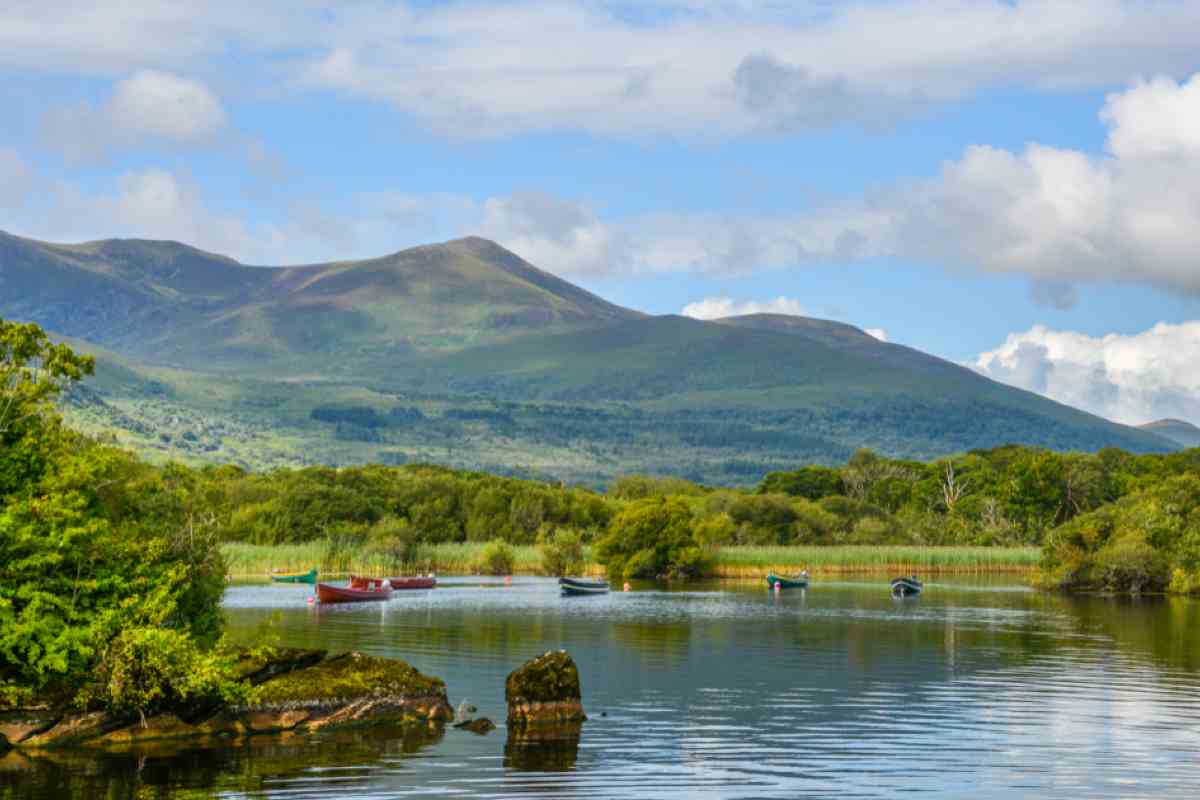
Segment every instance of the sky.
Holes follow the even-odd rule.
[[[1174,417],[1200,424],[1200,42],[1200,2],[1191,0],[730,0],[383,2],[125,0],[108,6],[79,0],[9,0],[0,14],[0,230],[58,243],[124,236],[178,240],[252,264],[281,265],[367,257],[465,235],[486,235],[537,265],[613,301],[648,312],[710,317],[766,311],[836,319],[1124,423]]]

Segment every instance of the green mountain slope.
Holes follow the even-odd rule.
[[[598,483],[630,470],[674,473],[714,482],[748,482],[765,472],[809,461],[838,462],[863,445],[896,456],[925,457],[1012,442],[1086,451],[1113,445],[1137,451],[1167,451],[1176,445],[1155,433],[1122,426],[984,378],[970,370],[906,347],[879,341],[850,325],[797,317],[758,314],[708,322],[676,316],[650,317],[612,304],[534,267],[490,241],[467,239],[408,250],[378,259],[288,268],[252,267],[170,242],[114,241],[60,246],[0,235],[0,316],[33,320],[99,351],[100,373],[90,388],[73,396],[72,419],[91,430],[115,430],[133,445],[166,456],[257,464],[433,460],[465,467],[542,474]]]
[[[300,371],[354,373],[419,355],[509,338],[529,331],[563,330],[640,317],[540,270],[485,239],[466,239],[408,250],[377,259],[287,268],[252,267],[176,243],[133,240],[95,242],[68,246],[46,244],[0,233],[0,314],[17,319],[31,319],[64,334],[83,338],[145,360],[177,366],[236,373],[251,369],[279,375]]]
[[[1185,448],[1191,448],[1200,447],[1200,428],[1188,422],[1176,419],[1163,419],[1137,426],[1139,429],[1150,432],[1167,439]]]

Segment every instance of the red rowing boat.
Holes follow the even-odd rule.
[[[435,577],[413,576],[415,577],[392,577],[387,579],[393,590],[400,590],[431,589],[436,587],[437,582]],[[377,584],[381,583],[382,579],[351,575],[351,588],[366,588],[373,582]]]
[[[321,583],[317,584],[317,593],[320,603],[332,603],[377,601],[386,600],[391,597],[392,591],[391,587],[384,587],[382,581],[363,581],[362,586],[339,587]]]

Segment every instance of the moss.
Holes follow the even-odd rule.
[[[551,702],[582,699],[577,666],[566,652],[560,651],[550,652],[529,661],[525,665],[509,674],[506,681],[506,700],[510,703],[520,700],[531,702]]]
[[[262,648],[238,652],[234,675],[239,679],[246,680],[253,685],[257,685],[276,677],[298,670],[310,668],[318,664],[325,659],[328,651],[319,649],[283,648]]]
[[[299,702],[343,701],[348,699],[367,696],[418,697],[445,696],[445,685],[442,680],[425,675],[403,661],[379,658],[353,652],[333,657],[315,666],[288,673],[270,680],[262,685],[259,703],[266,706]]]

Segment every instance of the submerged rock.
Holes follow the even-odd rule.
[[[531,660],[508,675],[505,686],[509,725],[554,724],[587,720],[582,708],[580,683],[577,667],[566,651],[561,651],[547,653]]]
[[[481,735],[484,735],[497,727],[489,718],[481,717],[476,719],[455,723],[453,727]]]
[[[143,741],[204,736],[237,736],[270,732],[311,730],[354,725],[399,724],[440,725],[454,718],[443,681],[423,674],[403,661],[379,658],[351,652],[325,659],[324,651],[291,651],[284,651],[278,661],[271,657],[260,663],[245,663],[244,679],[261,685],[257,704],[247,707],[220,706],[160,713],[144,719],[112,716],[100,712],[65,714],[17,715],[0,720],[0,736],[5,742],[25,748],[51,747],[75,744],[129,744]]]

